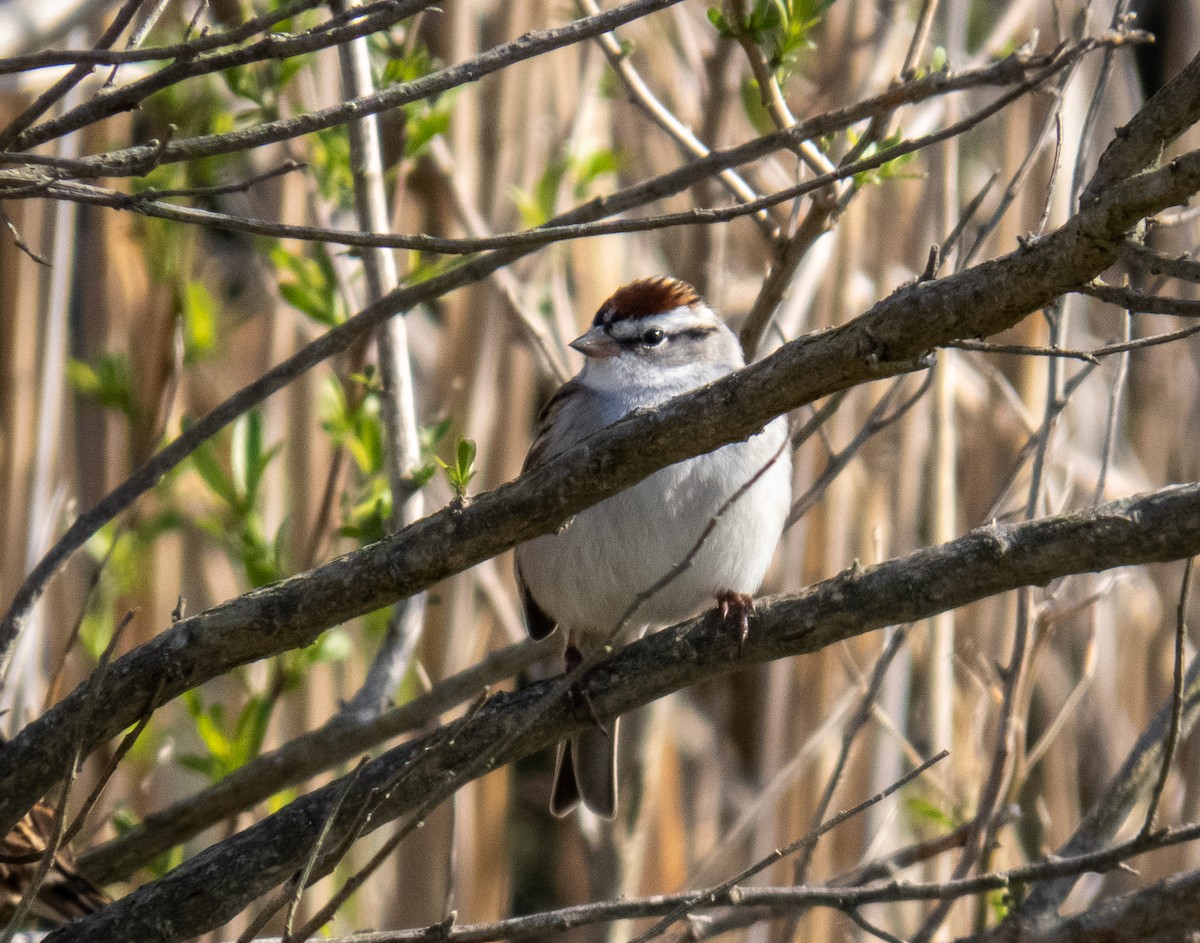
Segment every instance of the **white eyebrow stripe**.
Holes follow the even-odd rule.
[[[692,307],[682,306],[671,310],[633,319],[620,319],[609,324],[608,329],[611,336],[619,340],[633,339],[641,336],[646,330],[657,328],[669,335],[691,330],[707,328],[716,328],[719,323],[711,310],[704,306]]]

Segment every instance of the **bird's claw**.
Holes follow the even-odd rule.
[[[737,630],[738,636],[738,657],[741,657],[749,632],[749,617],[755,608],[752,595],[730,591],[723,591],[717,595],[717,601],[724,623],[728,628]]]
[[[593,724],[603,731],[608,732],[600,720],[590,697],[585,681],[587,672],[571,684],[570,693],[577,709],[582,707]],[[583,656],[579,649],[572,644],[568,644],[564,653],[565,674],[571,674],[583,661]]]

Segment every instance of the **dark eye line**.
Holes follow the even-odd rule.
[[[655,328],[649,329],[636,336],[623,338],[617,338],[612,334],[611,325],[605,331],[624,348],[636,348],[657,347],[666,341],[677,341],[684,338],[694,340],[698,340],[715,332],[718,328],[705,326],[687,329],[668,334],[660,329]],[[656,334],[656,338],[650,338],[650,334]]]

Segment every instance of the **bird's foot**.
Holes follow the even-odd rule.
[[[590,697],[586,684],[586,671],[582,676],[574,681],[571,686],[571,696],[578,711],[581,707],[593,724],[601,730],[607,732],[600,720]],[[565,674],[571,674],[583,661],[583,655],[575,645],[567,644],[564,654]]]
[[[726,627],[732,630],[736,629],[738,636],[738,656],[740,659],[749,631],[749,617],[755,608],[752,595],[727,590],[717,594],[717,603]]]

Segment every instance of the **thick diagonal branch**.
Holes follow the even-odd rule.
[[[165,700],[239,665],[311,643],[324,629],[402,599],[536,535],[550,532],[571,515],[633,484],[662,467],[754,434],[772,417],[849,386],[918,368],[929,350],[949,340],[993,334],[1106,269],[1116,258],[1123,233],[1145,216],[1184,201],[1200,189],[1200,152],[1193,152],[1164,167],[1121,182],[1055,232],[1004,257],[940,280],[907,285],[850,324],[795,341],[759,363],[650,413],[639,412],[511,484],[479,497],[465,510],[445,509],[392,536],[311,572],[243,596],[184,621],[117,661],[105,677],[104,710],[86,717],[90,686],[86,683],[0,750],[0,830],[10,826],[55,783],[65,730],[80,729],[86,751],[133,723],[159,684]]]
[[[756,610],[744,650],[715,613],[644,638],[600,663],[588,677],[589,702],[601,721],[626,712],[672,692],[754,663],[807,653],[889,624],[914,621],[1022,586],[1041,585],[1065,575],[1181,558],[1200,552],[1200,484],[1189,483],[1079,512],[1024,524],[985,527],[949,543],[866,569],[853,568],[796,596],[772,601]],[[372,812],[370,829],[415,809],[468,768],[477,776],[565,738],[594,721],[574,709],[573,698],[552,680],[494,696],[450,738],[439,731],[390,751],[358,770],[350,787],[340,780],[295,801],[276,814],[216,846],[95,915],[64,928],[51,938],[57,943],[92,940],[170,943],[221,925],[262,894],[288,878],[303,863],[315,837],[340,801],[329,835],[334,847],[353,824],[359,810],[390,785],[391,792]]]

